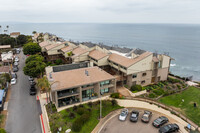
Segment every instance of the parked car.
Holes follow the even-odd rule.
[[[36,82],[34,81],[30,81],[30,85],[33,86],[37,85],[36,84]]]
[[[33,81],[34,79],[34,78],[30,76],[28,79],[30,80],[28,81]]]
[[[14,61],[16,62],[19,62],[19,58],[17,57],[16,56]]]
[[[13,72],[17,72],[19,70],[17,66],[14,66],[13,68]]]
[[[18,62],[14,62],[14,66],[18,66],[20,64]]]
[[[13,78],[17,79],[17,74],[15,73],[11,73],[11,80]]]
[[[15,78],[12,78],[11,81],[11,85],[17,84],[15,83],[17,82]]]
[[[164,126],[163,126],[159,129],[159,133],[168,133],[177,132],[179,130],[179,126],[176,124],[169,124]]]
[[[131,112],[130,121],[133,122],[137,122],[138,121],[139,113],[138,111],[134,110]]]
[[[128,115],[128,109],[123,109],[119,116],[119,120],[124,121],[125,121]]]
[[[30,89],[30,95],[36,95],[36,91],[37,92],[35,87],[33,86],[31,86]]]
[[[149,122],[152,115],[152,112],[148,111],[144,111],[144,113],[141,119],[143,122],[148,123]]]
[[[153,121],[152,125],[157,128],[161,127],[163,125],[169,121],[167,117],[163,116],[162,116],[158,118]]]

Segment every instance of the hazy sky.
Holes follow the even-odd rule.
[[[0,22],[4,21],[34,22],[76,22],[115,23],[200,23],[200,0],[0,0]]]

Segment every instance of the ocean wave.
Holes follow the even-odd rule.
[[[171,68],[172,67],[176,66],[176,64],[170,64]]]

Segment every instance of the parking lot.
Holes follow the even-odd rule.
[[[131,133],[129,132],[136,133],[158,133],[159,128],[155,128],[152,124],[153,121],[161,115],[155,112],[152,112],[153,114],[151,118],[149,123],[143,123],[141,120],[141,118],[144,112],[144,110],[139,109],[135,109],[133,110],[138,110],[140,114],[139,113],[139,118],[137,122],[131,122],[130,119],[130,114],[133,109],[132,107],[130,110],[129,108],[129,112],[128,116],[125,121],[121,121],[118,119],[119,115],[119,114],[112,118],[111,120],[107,121],[106,125],[104,126],[100,132],[101,133]],[[172,123],[169,118],[169,122],[166,124]]]

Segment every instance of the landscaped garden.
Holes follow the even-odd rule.
[[[183,81],[176,79],[170,78],[169,77],[167,81],[161,81],[156,84],[149,85],[144,87],[143,88],[142,90],[146,89],[148,93],[141,96],[142,97],[150,98],[154,99],[159,98],[163,96],[167,96],[181,91],[185,89],[187,87],[185,83]]]
[[[200,126],[200,89],[198,88],[193,87],[189,87],[188,89],[183,91],[183,92],[168,96],[164,97],[160,99],[159,98],[159,103],[160,102],[169,106],[172,106],[177,108],[177,110],[186,115],[186,117],[193,121],[195,123]],[[196,107],[194,107],[194,103],[196,103]]]
[[[90,102],[86,104],[82,104],[78,106],[75,106],[59,112],[56,112],[56,108],[53,105],[52,112],[51,114],[51,108],[50,110],[49,105],[46,105],[47,110],[49,118],[51,130],[53,132],[57,132],[58,130],[58,128],[62,127],[62,131],[59,133],[63,133],[68,129],[72,129],[72,133],[78,132],[81,133],[88,133],[92,131],[98,123],[99,122],[100,110],[100,101],[96,101],[98,102]],[[102,102],[102,117],[104,117],[112,111],[118,109],[122,108],[117,104],[116,100],[105,100],[103,101]]]

